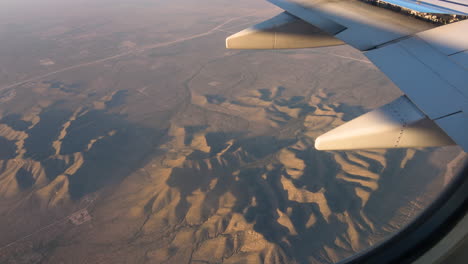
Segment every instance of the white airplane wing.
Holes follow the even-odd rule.
[[[458,144],[466,153],[468,149],[468,19],[468,0],[429,0],[423,1],[398,0],[268,0],[286,11],[271,19],[226,38],[226,48],[243,49],[263,49],[308,48],[347,44],[361,51],[404,92],[404,96],[380,108],[363,115],[318,137],[315,144],[317,149],[328,150],[383,148],[424,147]]]

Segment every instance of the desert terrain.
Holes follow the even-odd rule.
[[[88,0],[68,1],[48,0],[36,3],[20,0],[15,3],[0,2],[0,205],[0,263],[334,263],[380,242],[402,229],[436,198],[466,157],[457,146],[425,149],[376,150],[319,152],[314,149],[314,139],[326,131],[397,98],[402,92],[357,51],[347,46],[313,49],[273,51],[238,51],[224,49],[224,39],[231,34],[282,12],[265,1],[209,1],[178,0],[94,1]]]

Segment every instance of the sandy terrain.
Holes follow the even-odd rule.
[[[21,10],[29,16],[16,18],[0,11],[0,37],[8,39],[0,50],[0,263],[334,263],[388,237],[411,221],[436,197],[466,158],[457,147],[420,150],[370,150],[339,152],[318,152],[313,148],[314,140],[320,134],[399,96],[401,92],[357,51],[345,46],[308,50],[282,51],[233,51],[224,49],[224,38],[230,34],[280,12],[263,1],[170,1],[101,1],[79,0],[72,4],[54,0],[46,1],[55,8],[38,10],[34,4],[23,10],[20,0],[11,10]],[[33,18],[41,23],[29,23]]]

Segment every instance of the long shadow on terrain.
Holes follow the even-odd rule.
[[[72,84],[67,84],[63,82],[59,81],[46,81],[45,83],[50,85],[50,89],[57,89],[63,92],[76,94],[80,92],[80,88],[84,88],[84,84],[79,82],[71,83]]]
[[[262,159],[284,147],[292,143],[290,140],[277,140],[273,137],[264,137],[242,138],[241,134],[237,133],[230,133],[217,132],[206,134],[207,143],[211,149],[210,153],[206,153],[197,151],[187,157],[188,162],[187,165],[181,168],[174,168],[172,173],[167,182],[169,186],[178,188],[183,197],[177,207],[178,216],[183,217],[188,211],[190,205],[186,198],[192,194],[195,190],[200,189],[204,192],[208,192],[207,198],[203,205],[205,211],[207,212],[218,209],[218,198],[231,188],[237,185],[233,176],[233,172],[249,163]],[[209,187],[211,181],[216,178],[220,182],[211,191]],[[244,200],[247,196],[238,195],[240,200]],[[228,143],[235,138],[240,138],[232,143]],[[217,155],[222,151],[223,155]],[[191,166],[196,164],[196,168]]]
[[[121,90],[116,93],[115,93],[110,101],[106,102],[106,107],[115,107],[123,105],[125,102],[125,100],[128,95],[128,91],[126,90]]]
[[[20,115],[18,114],[11,114],[4,116],[0,121],[0,122],[9,126],[15,130],[19,131],[23,131],[27,129],[32,123],[30,121],[26,121],[22,120]]]
[[[58,175],[65,174],[69,180],[69,193],[73,199],[77,199],[89,193],[96,191],[129,175],[143,162],[145,157],[161,143],[166,134],[166,130],[156,130],[140,126],[127,121],[125,116],[107,112],[103,110],[93,110],[79,114],[66,130],[66,134],[61,141],[60,153],[56,154],[52,143],[58,139],[63,126],[72,117],[72,112],[61,109],[57,104],[44,110],[40,115],[40,122],[32,128],[25,131],[29,136],[25,141],[24,146],[26,150],[25,157],[40,162],[49,180],[55,179]],[[34,183],[25,171],[20,171],[16,177],[21,189],[30,188]],[[11,157],[13,152],[5,149],[4,156]],[[76,167],[70,171],[71,166]]]
[[[398,161],[403,159],[404,152],[394,150],[387,153],[387,160],[395,162],[389,164],[386,170],[383,170],[379,183],[380,187],[373,195],[364,209],[369,212],[375,212],[368,217],[378,226],[396,229],[401,228],[393,226],[388,220],[398,212],[399,207],[397,205],[402,202],[392,198],[388,193],[398,190],[407,205],[416,198],[424,196],[425,188],[421,187],[439,180],[441,185],[444,180],[440,173],[440,168],[435,168],[429,161],[431,151],[419,151],[414,158],[410,160],[405,168],[405,173],[399,173],[400,167]],[[404,216],[407,218],[415,217],[415,215]],[[424,201],[429,203],[430,201]]]
[[[38,161],[42,161],[55,154],[55,150],[52,145],[52,143],[59,135],[63,125],[71,116],[73,112],[57,108],[55,106],[51,106],[43,111],[39,116],[41,121],[35,126],[27,131],[29,136],[25,139],[24,147],[26,150],[24,157],[33,159]]]
[[[254,230],[263,235],[266,240],[278,244],[290,258],[303,262],[307,262],[307,256],[316,255],[326,245],[333,247],[336,237],[346,232],[347,226],[333,216],[327,221],[320,211],[317,203],[301,203],[289,200],[287,192],[282,187],[281,176],[289,178],[282,164],[277,164],[267,169],[262,161],[273,155],[283,148],[294,143],[290,140],[279,140],[273,137],[263,137],[245,138],[239,137],[230,149],[221,155],[222,163],[216,157],[216,151],[196,162],[197,166],[193,167],[175,168],[166,184],[178,188],[181,193],[181,198],[177,208],[178,217],[182,219],[188,213],[190,206],[187,199],[195,190],[199,189],[206,194],[201,214],[208,218],[211,212],[217,211],[220,197],[228,191],[236,197],[236,202],[233,208],[233,212],[244,214],[246,221],[254,223]],[[301,156],[310,161],[306,168],[304,177],[294,183],[299,188],[304,188],[315,192],[324,187],[333,213],[341,212],[352,204],[359,204],[360,200],[349,190],[345,183],[336,182],[335,176],[338,171],[338,167],[329,155],[323,160],[318,153],[313,150],[306,150]],[[291,234],[288,228],[278,223],[279,216],[277,209],[284,213],[291,207],[290,218],[298,234]],[[227,141],[235,138],[222,133],[215,136],[216,142],[210,145],[219,151],[228,145]],[[305,227],[310,214],[314,214],[317,222],[311,227]],[[214,188],[210,190],[210,182],[215,178],[219,181]],[[256,162],[260,164],[252,167],[247,165]],[[311,165],[321,159],[319,166]]]
[[[81,116],[74,121],[69,128],[67,136],[63,140],[61,152],[62,155],[70,155],[74,153],[81,152],[84,160],[83,164],[74,174],[69,176],[70,188],[69,190],[72,198],[78,198],[88,193],[93,192],[130,174],[141,165],[144,159],[150,152],[154,150],[156,145],[160,143],[166,132],[165,130],[156,131],[152,129],[146,128],[130,123],[124,119],[124,116],[114,114],[110,114],[103,111],[91,111],[86,114]]]
[[[190,209],[188,198],[197,189],[206,194],[201,214],[206,218],[218,209],[220,196],[228,192],[235,196],[236,201],[232,211],[243,215],[248,222],[254,223],[254,230],[263,235],[265,239],[280,246],[289,257],[302,263],[308,262],[308,257],[313,256],[320,259],[325,246],[334,247],[336,238],[346,232],[347,225],[339,221],[334,214],[343,212],[347,209],[356,208],[356,215],[359,215],[360,200],[353,191],[354,187],[335,179],[340,169],[332,155],[316,151],[312,148],[300,151],[291,149],[297,157],[305,162],[304,175],[297,180],[289,176],[284,165],[274,160],[279,150],[293,145],[297,139],[281,140],[273,136],[247,137],[243,134],[217,133],[207,133],[206,138],[211,151],[207,153],[197,151],[188,156],[186,164],[183,168],[175,168],[167,182],[169,186],[177,188],[181,193],[181,198],[176,211],[179,218],[183,219]],[[282,177],[289,179],[297,188],[317,193],[323,188],[332,214],[328,219],[322,213],[317,203],[302,203],[288,199],[288,191],[283,188]],[[314,112],[317,108],[304,102],[304,97],[279,98],[268,90],[261,90],[261,100],[273,101],[275,105],[300,110],[299,116]],[[297,234],[292,234],[289,229],[278,222],[280,217],[278,210],[285,214],[288,213]],[[289,116],[282,116],[282,112],[272,108],[267,110],[270,116],[288,120]],[[311,225],[307,223],[312,214],[315,218],[315,224]],[[214,178],[218,181],[215,187],[210,190],[210,184]],[[322,258],[323,263],[329,261]],[[281,89],[276,93],[282,93]]]
[[[11,159],[15,157],[17,148],[14,142],[12,141],[10,141],[2,137],[0,137],[0,160],[4,160]]]
[[[247,221],[254,224],[254,230],[263,235],[265,239],[280,246],[289,258],[299,263],[310,263],[310,256],[323,263],[331,263],[325,247],[347,255],[355,253],[352,243],[369,246],[369,234],[389,232],[384,229],[390,219],[407,201],[394,199],[390,192],[397,190],[408,196],[408,200],[416,198],[419,194],[410,192],[416,189],[422,190],[421,183],[418,179],[405,177],[400,168],[400,163],[404,158],[405,150],[390,150],[385,155],[386,165],[374,159],[356,154],[362,160],[369,165],[369,170],[379,175],[379,189],[375,191],[357,182],[340,179],[337,175],[344,172],[349,178],[372,181],[364,176],[354,175],[342,170],[333,153],[316,151],[312,146],[299,150],[287,146],[293,146],[296,140],[280,140],[274,137],[248,137],[242,134],[216,133],[207,133],[207,142],[211,149],[210,153],[197,151],[188,156],[182,168],[175,168],[167,182],[168,185],[178,189],[181,195],[176,211],[179,219],[184,219],[190,209],[189,197],[197,190],[201,190],[205,195],[201,214],[205,221],[218,209],[220,197],[229,191],[236,199],[232,211],[243,215]],[[299,190],[305,190],[315,193],[323,193],[330,211],[329,215],[324,214],[323,204],[319,202],[304,202],[289,200],[290,195],[283,185],[282,178],[286,178]],[[304,168],[300,177],[289,176],[286,166],[276,159],[278,151],[287,147],[296,157],[304,162]],[[282,105],[301,108],[306,112],[313,112],[314,107],[303,104],[301,98],[279,101]],[[356,186],[372,193],[367,205],[363,208],[361,198],[356,195]],[[295,233],[277,222],[281,217],[279,213],[288,215]],[[350,223],[339,217],[347,214],[352,221],[358,235],[351,238],[348,232]],[[417,152],[415,158],[408,163],[410,167],[427,158],[427,153]],[[364,110],[337,105],[336,109],[345,107],[351,116]],[[362,212],[375,216],[371,218],[374,227],[370,226]],[[429,182],[434,175],[424,175],[424,182]],[[215,186],[211,186],[214,179],[218,180]],[[404,185],[399,189],[398,181]],[[270,98],[266,91],[263,96]],[[341,241],[341,246],[337,246],[337,241]],[[382,216],[374,217],[381,212]]]
[[[16,173],[16,177],[18,184],[21,189],[26,189],[32,187],[35,182],[35,180],[32,173],[29,171],[23,168],[20,168],[18,172]]]

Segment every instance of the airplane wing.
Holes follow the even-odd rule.
[[[406,94],[396,100],[346,123],[316,138],[315,147],[321,150],[332,150],[382,148],[429,147],[457,144],[466,152],[468,151],[468,33],[468,0],[428,0],[422,1],[400,0],[267,0],[286,11],[277,16],[226,38],[226,48],[241,49],[277,49],[308,48],[347,44],[359,50],[395,83]]]

